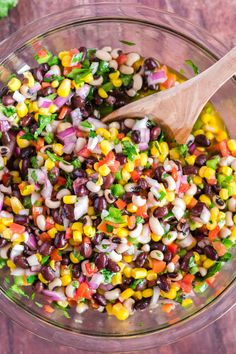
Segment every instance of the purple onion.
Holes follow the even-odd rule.
[[[52,103],[52,100],[46,99],[48,98],[40,97],[39,96],[38,102],[38,106],[42,108],[49,108]]]
[[[99,250],[99,251],[104,253],[105,252],[110,252],[116,248],[117,246],[116,244],[110,243],[112,242],[106,239],[105,239],[98,245],[96,245],[96,249]]]
[[[163,83],[168,79],[165,71],[163,70],[159,70],[157,71],[152,73],[148,75],[147,79],[148,83],[149,86],[154,85],[159,83]]]
[[[63,294],[61,294],[55,291],[45,290],[43,290],[42,293],[46,296],[50,297],[53,301],[60,301],[64,300],[65,295],[64,297]]]
[[[196,147],[195,143],[192,143],[189,147],[188,149],[190,154],[194,154],[193,153],[196,148]]]
[[[54,99],[53,103],[59,108],[60,108],[65,104],[72,98],[73,94],[74,93],[70,93],[67,97],[59,97],[58,95],[58,97]]]
[[[84,99],[88,96],[90,89],[90,85],[86,84],[85,83],[82,87],[76,90],[76,94],[83,99]]]
[[[90,285],[91,289],[96,290],[99,286],[104,280],[104,276],[102,274],[98,273],[94,274],[89,282],[89,287]]]
[[[30,234],[28,239],[26,243],[28,245],[31,250],[35,250],[37,247],[36,239],[34,235],[32,234]]]
[[[72,119],[72,123],[74,127],[79,127],[80,123],[82,119],[82,114],[80,108],[76,108],[76,109],[70,112],[71,117]]]
[[[66,143],[68,144],[64,145],[63,150],[63,152],[67,154],[71,154],[74,150],[75,146],[75,143],[71,142],[72,143]]]
[[[58,139],[61,140],[64,144],[67,143],[72,143],[76,142],[76,131],[74,127],[70,127],[58,133],[57,134]]]
[[[89,116],[88,121],[96,128],[94,129],[103,128],[107,128],[107,125],[100,121],[100,120],[90,117]]]
[[[141,142],[138,146],[138,147],[140,151],[144,151],[144,150],[148,149],[148,143],[144,142],[142,144]]]
[[[40,90],[41,88],[41,86],[39,82],[36,82],[34,86],[30,88],[30,93],[33,94]]]
[[[0,192],[0,212],[2,209],[3,205],[4,197],[3,193]]]
[[[98,287],[103,290],[108,291],[112,290],[114,287],[112,284],[102,284]]]
[[[7,132],[11,127],[10,123],[6,120],[0,120],[0,131],[3,132]]]

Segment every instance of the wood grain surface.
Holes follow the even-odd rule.
[[[155,7],[175,13],[206,29],[230,48],[236,45],[236,38],[235,34],[236,26],[236,0],[138,0],[137,3]],[[207,328],[197,333],[194,333],[178,343],[155,349],[145,351],[146,354],[209,354],[236,354],[235,320],[236,316],[236,307],[219,320]],[[7,317],[0,313],[0,354],[64,354],[68,353],[73,354],[82,354],[82,351],[57,345],[58,344],[48,342],[28,332],[23,328],[16,324]],[[88,3],[90,1],[74,0],[19,0],[19,4],[17,8],[11,11],[9,18],[0,21],[0,41],[4,39],[9,35],[32,20],[53,12],[65,9],[72,6]],[[130,2],[123,0],[113,0],[113,2]]]

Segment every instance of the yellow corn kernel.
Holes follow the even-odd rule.
[[[16,266],[11,260],[7,260],[7,266],[12,270],[16,268]]]
[[[216,140],[219,142],[224,140],[228,138],[228,135],[226,131],[222,130],[221,130],[219,131],[218,132],[218,133],[216,137]]]
[[[112,150],[112,146],[110,142],[106,140],[102,140],[104,141],[101,141],[100,146],[101,152],[105,155],[106,155]]]
[[[123,255],[123,261],[127,263],[131,263],[133,259],[133,256],[131,255]]]
[[[70,54],[65,54],[62,58],[61,62],[62,66],[67,67],[69,67],[71,63],[71,59],[72,59]]]
[[[231,152],[235,152],[236,150],[236,140],[234,139],[230,139],[227,141],[227,145],[229,149]]]
[[[120,79],[115,79],[117,80],[112,80],[112,83],[114,87],[118,88],[122,86],[122,80]]]
[[[95,211],[93,207],[91,205],[88,209],[88,215],[90,216],[94,216],[95,215]]]
[[[146,153],[140,153],[139,157],[140,161],[140,166],[144,167],[147,163],[148,161],[148,157]]]
[[[222,166],[221,168],[220,166],[219,172],[224,174],[224,175],[228,176],[232,175],[233,169],[228,166]]]
[[[56,234],[58,231],[54,226],[52,229],[51,227],[51,229],[47,231],[48,235],[52,238],[54,238]]]
[[[56,223],[55,226],[58,231],[64,231],[65,229],[64,225],[61,225]]]
[[[124,181],[128,181],[131,177],[130,173],[123,168],[122,171],[122,178]]]
[[[105,90],[101,87],[98,89],[98,93],[100,97],[105,99],[106,97],[107,99],[108,95]]]
[[[155,145],[153,145],[151,149],[151,155],[154,157],[159,157],[160,155],[159,151]]]
[[[117,304],[113,305],[112,309],[112,313],[117,319],[121,320],[125,320],[129,317],[129,313],[128,309],[127,309],[120,303],[115,303]]]
[[[89,83],[94,80],[94,78],[91,72],[90,74],[89,74],[82,78],[82,79],[85,83]]]
[[[55,167],[55,163],[49,158],[47,159],[46,160],[44,166],[46,169],[46,170],[50,171],[51,170]]]
[[[125,228],[118,228],[116,234],[117,236],[123,238],[128,236],[129,235],[129,231]]]
[[[55,113],[58,109],[59,108],[55,105],[53,104],[51,104],[49,108],[49,113]]]
[[[83,229],[84,234],[89,237],[93,237],[95,235],[96,231],[97,230],[93,227],[88,225],[85,225]]]
[[[226,188],[222,188],[224,189],[221,189],[219,193],[219,197],[224,200],[227,200],[229,198],[228,191]]]
[[[35,80],[31,72],[29,71],[23,73],[24,78],[28,79],[27,80],[27,81],[26,85],[30,88],[34,86],[35,82]]]
[[[193,301],[192,299],[188,298],[187,298],[183,300],[181,305],[186,308],[187,307],[191,305],[192,305]]]
[[[204,124],[208,124],[210,121],[212,117],[209,113],[202,113],[201,115],[201,119]]]
[[[217,222],[214,222],[206,224],[206,226],[209,231],[214,230],[217,225]]]
[[[123,300],[127,300],[129,298],[133,296],[134,292],[135,291],[131,288],[128,288],[124,290],[120,295],[120,296]]]
[[[22,196],[26,196],[30,195],[34,192],[35,188],[35,186],[33,185],[27,185],[20,191]]]
[[[101,136],[108,140],[109,138],[110,140],[111,134],[107,129],[103,128],[99,128],[96,130],[96,134]]]
[[[137,300],[141,300],[142,298],[142,292],[140,291],[135,291],[134,295],[132,296]]]
[[[176,160],[180,158],[180,155],[176,148],[172,148],[169,153],[170,155],[170,159],[172,160]]]
[[[67,308],[68,306],[68,301],[64,300],[60,300],[62,301],[57,301],[57,303],[60,307]],[[77,307],[79,305],[78,303]]]
[[[3,225],[8,227],[9,226],[13,223],[13,218],[0,218],[0,221]]]
[[[66,204],[75,204],[76,200],[77,200],[77,196],[75,195],[67,195],[69,196],[64,196],[63,198],[63,202]]]
[[[191,156],[187,156],[185,159],[185,160],[188,164],[189,165],[194,165],[196,158],[196,156],[194,155],[189,155]]]
[[[54,153],[60,156],[64,155],[63,154],[63,145],[59,143],[54,143],[56,144],[52,144],[52,148]]]
[[[131,276],[132,270],[133,269],[129,267],[125,267],[123,271],[123,272],[125,276],[125,277],[130,278]]]
[[[17,197],[11,197],[11,201],[10,199],[12,209],[15,214],[19,214],[20,211],[24,209],[24,207],[20,201]]]
[[[2,233],[5,229],[6,231],[6,226],[2,224],[0,224],[0,233]]]
[[[200,255],[200,261],[203,262],[207,259],[206,255]]]
[[[212,140],[213,140],[215,136],[214,135],[213,133],[208,131],[209,132],[205,132],[207,133],[205,134],[207,139]]]
[[[38,105],[39,104],[35,101],[31,103],[31,106],[32,112],[38,112],[39,108]]]
[[[193,181],[198,187],[200,184],[202,184],[202,178],[199,176],[194,176]]]
[[[27,105],[23,102],[21,102],[16,105],[16,109],[17,115],[21,118],[23,118],[28,113],[28,109]]]
[[[17,134],[16,140],[17,144],[20,148],[24,148],[29,146],[30,145],[30,141],[21,138],[23,134],[21,134],[21,132]]]
[[[153,289],[149,288],[150,289],[146,289],[142,291],[142,296],[145,298],[151,297],[153,294]]]
[[[21,81],[18,79],[14,77],[14,78],[11,79],[8,83],[8,88],[12,91],[16,91],[20,89],[21,85]]]
[[[82,241],[82,233],[79,231],[75,230],[74,232],[73,230],[73,240],[77,243],[83,242]]]
[[[71,88],[71,80],[67,79],[64,79],[61,83],[57,90],[58,95],[61,97],[67,97],[69,95]]]
[[[173,191],[166,191],[166,195],[165,198],[167,202],[171,202],[175,200],[175,192]]]
[[[152,270],[148,270],[147,275],[147,277],[146,277],[148,281],[156,280],[157,278],[157,273],[153,272]]]
[[[70,55],[70,52],[68,51],[63,51],[59,52],[58,56],[61,61],[62,59],[65,55]]]
[[[234,226],[231,230],[231,234],[230,238],[234,240],[236,240],[236,227]]]
[[[42,283],[47,284],[49,283],[42,275],[40,272],[38,275],[38,278]]]
[[[55,81],[52,81],[51,85],[53,88],[57,88],[59,85],[59,81],[57,80],[53,80]]]
[[[134,167],[134,162],[130,161],[128,161],[124,166],[123,168],[127,171],[130,172],[134,171],[135,165]]]
[[[124,268],[126,267],[125,262],[124,264],[121,260],[121,262],[117,262],[117,263],[120,268],[120,272],[123,273]]]
[[[4,231],[3,229],[2,236],[4,238],[10,240],[12,235],[12,233],[10,229],[5,229]]]
[[[112,285],[115,285],[122,284],[122,276],[121,272],[119,272],[115,274],[112,278]]]
[[[114,72],[109,74],[109,78],[112,80],[115,80],[119,78],[120,74],[120,73],[118,70]]]
[[[49,112],[49,108],[41,108],[43,107],[39,108],[39,109],[38,113],[44,115],[49,115],[50,113]]]
[[[106,304],[106,310],[108,315],[112,315],[112,305],[110,302],[107,306]]]
[[[215,264],[215,261],[210,259],[206,259],[203,263],[203,267],[207,269],[208,269]]]
[[[198,252],[193,252],[195,262],[198,264],[199,264],[200,260],[200,256]]]
[[[203,194],[199,197],[199,199],[200,201],[206,204],[206,205],[208,208],[211,204],[211,200],[207,195]]]
[[[83,224],[80,222],[74,222],[71,227],[72,231],[76,230],[81,232],[82,234],[83,228]]]
[[[204,176],[203,177],[207,178],[205,179],[210,179],[215,178],[215,170],[209,167],[207,167],[204,172]]]
[[[147,270],[144,268],[136,268],[132,269],[132,270],[131,274],[134,279],[141,279],[146,277],[147,275]]]
[[[99,174],[104,177],[105,176],[107,176],[111,171],[109,167],[105,164],[101,166],[98,168],[98,170]]]
[[[218,222],[220,220],[224,220],[225,218],[225,213],[221,211],[219,211],[218,218]]]
[[[230,182],[228,186],[230,189],[230,195],[228,196],[235,196],[236,194],[236,182]]]
[[[172,300],[176,298],[176,289],[171,288],[169,291],[170,292],[165,292],[161,290],[160,292],[161,296],[165,298],[172,299]]]
[[[112,140],[116,139],[116,138],[119,133],[119,132],[115,127],[114,129],[113,127],[109,129],[110,135],[110,139]]]
[[[71,276],[69,275],[65,275],[60,278],[62,283],[62,286],[66,286],[70,284],[72,280]]]
[[[133,213],[135,213],[137,210],[137,206],[132,203],[129,203],[126,208],[128,212]]]
[[[208,167],[206,166],[202,166],[199,170],[199,172],[198,173],[201,178],[203,178],[206,170]]]
[[[152,240],[156,242],[158,242],[161,238],[162,237],[157,235],[153,233],[151,235]]]

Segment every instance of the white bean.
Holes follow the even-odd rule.
[[[190,233],[184,240],[180,241],[178,241],[179,246],[183,248],[189,247],[189,246],[193,244],[194,240],[194,239]]]
[[[72,282],[66,287],[65,292],[67,296],[67,297],[72,298],[74,297],[76,291],[75,287],[74,287]]]
[[[136,184],[134,183],[127,183],[124,187],[125,191],[128,192],[133,192],[136,186]]]
[[[183,276],[180,272],[177,277],[173,278],[171,278],[171,281],[176,281],[176,282],[181,280],[183,277]]]
[[[134,230],[130,231],[129,234],[131,238],[135,238],[139,237],[142,231],[143,227],[144,226],[140,223],[138,224],[137,225]]]
[[[150,252],[150,245],[148,244],[144,244],[141,249],[143,250],[141,251],[148,252],[146,253]]]
[[[138,242],[143,243],[141,244],[146,244],[150,242],[151,241],[150,230],[148,223],[147,225],[146,223],[143,227],[142,231],[139,237],[137,237]]]
[[[79,303],[76,307],[76,312],[80,314],[81,314],[88,310],[89,306],[85,303]]]
[[[135,120],[130,118],[126,119],[124,121],[125,126],[131,129],[132,129],[135,123]]]
[[[137,53],[129,53],[127,56],[126,64],[129,66],[131,66],[137,61],[140,59],[140,55]]]
[[[199,267],[199,271],[202,277],[204,277],[207,273],[207,269],[203,268],[204,267]]]
[[[116,249],[116,252],[120,254],[121,254],[127,251],[130,247],[128,244],[119,244]]]
[[[159,236],[163,236],[165,232],[164,229],[160,223],[158,219],[153,216],[152,215],[149,219],[149,225],[151,229],[152,232]]]
[[[234,225],[233,218],[232,219],[233,215],[231,211],[227,211],[225,214],[225,222],[226,220],[225,225],[229,227],[230,227]]]
[[[124,74],[128,75],[133,74],[134,70],[132,67],[122,64],[120,67],[120,69],[119,67],[121,73]]]
[[[135,300],[131,298],[129,298],[123,302],[124,307],[129,311],[129,314],[133,314],[134,313],[134,309],[133,309],[135,302]]]
[[[120,262],[122,259],[122,255],[117,253],[117,252],[113,250],[113,251],[110,252],[109,257],[112,261],[116,262]]]
[[[228,207],[229,211],[234,212],[236,212],[236,199],[232,198],[231,197],[228,201]]]
[[[48,284],[48,287],[50,291],[54,290],[56,287],[60,287],[62,284],[62,282],[60,278],[55,278],[53,281]]]
[[[95,185],[97,184],[91,181],[88,181],[86,185],[87,189],[92,192],[94,193],[98,193],[100,191],[101,187],[102,186]]]
[[[139,91],[142,87],[143,81],[142,76],[139,74],[134,74],[133,77],[133,88],[135,91]]]
[[[62,189],[57,193],[56,198],[60,200],[61,199],[65,196],[67,196],[71,194],[70,190],[63,188],[65,189]]]
[[[172,176],[168,176],[165,180],[167,181],[168,185],[168,190],[170,191],[174,191],[176,188],[176,184]]]
[[[38,215],[36,219],[36,223],[39,228],[41,231],[45,231],[46,229],[46,220],[44,215]]]
[[[220,237],[220,238],[224,239],[230,236],[231,234],[231,233],[230,229],[229,229],[225,227],[223,227],[220,231],[219,235]]]
[[[111,301],[114,300],[118,299],[120,295],[121,291],[119,288],[115,288],[117,289],[114,289],[110,291],[106,291],[104,294],[104,295],[106,299]]]
[[[171,262],[167,264],[167,271],[170,273],[174,272],[175,268],[175,264],[172,262]]]
[[[177,232],[175,231],[171,231],[166,235],[162,238],[162,240],[163,244],[168,245],[169,245],[174,242],[177,237]]]
[[[60,168],[65,171],[65,172],[70,173],[74,170],[74,166],[71,164],[66,164],[60,161],[59,164],[59,168]]]
[[[186,194],[187,195],[192,196],[196,194],[197,190],[197,186],[195,184],[191,184],[189,189],[185,192]]]
[[[104,191],[104,195],[108,203],[114,203],[115,201],[115,197],[113,197],[113,196],[110,189],[108,189]]]
[[[132,89],[130,89],[126,91],[127,95],[130,97],[134,97],[136,94],[137,93],[136,90]]]
[[[17,256],[22,254],[23,250],[24,252],[24,246],[19,244],[18,244],[14,246],[13,246],[10,254],[10,258],[13,259]]]
[[[184,214],[184,211],[181,207],[177,206],[175,206],[172,208],[172,212],[178,221],[179,220],[183,217]]]
[[[219,165],[222,166],[229,166],[234,160],[235,162],[235,158],[232,156],[227,156],[229,157],[224,157],[220,159]]]
[[[118,64],[116,60],[112,60],[110,61],[109,62],[109,67],[114,69],[115,70],[119,69],[118,68]]]
[[[37,254],[34,254],[32,255],[28,257],[27,256],[27,261],[30,266],[31,267],[35,266],[40,265],[40,264],[36,255]]]
[[[112,51],[112,48],[110,46],[106,46],[102,48],[103,51],[110,52]]]
[[[115,48],[111,51],[111,55],[113,59],[117,59],[119,56],[119,52],[122,50],[119,48]]]
[[[4,247],[0,248],[0,257],[4,259],[8,259],[8,250],[10,249],[11,245],[12,244],[9,244]]]
[[[184,210],[186,209],[186,205],[183,199],[177,197],[174,201],[174,205],[179,207]]]
[[[158,250],[152,250],[150,254],[151,258],[161,261],[163,261],[164,257],[164,256],[163,252],[162,252]]]
[[[93,86],[100,86],[103,82],[103,78],[101,75],[100,77],[90,82],[89,84]]]
[[[59,201],[52,201],[51,199],[47,198],[45,200],[45,204],[48,208],[52,209],[56,209],[60,207],[61,202]]]
[[[135,206],[140,207],[146,204],[146,199],[141,196],[137,195],[133,195],[132,198],[132,202]]]
[[[118,129],[119,131],[120,127],[120,123],[118,122],[113,122],[109,124],[109,129],[114,128]]]
[[[97,50],[95,54],[95,55],[98,59],[106,61],[110,61],[112,58],[112,57],[107,51],[103,50]]]

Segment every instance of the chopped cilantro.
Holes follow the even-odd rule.
[[[227,262],[232,258],[232,254],[228,252],[226,253],[218,259],[221,261],[222,262]]]
[[[127,156],[129,160],[133,161],[135,157],[138,153],[136,148],[130,141],[126,140],[125,140],[123,141],[122,142],[123,148],[123,152],[125,156]]]
[[[96,48],[90,48],[87,50],[87,54],[88,58],[89,58],[95,54],[97,50]]]
[[[79,159],[74,159],[76,160],[71,161],[71,164],[76,168],[77,168],[81,167],[81,163]]]
[[[6,264],[6,260],[2,258],[0,258],[0,269],[2,269]]]
[[[65,78],[63,76],[55,75],[51,75],[50,77],[44,78],[44,82],[51,82],[55,80],[60,82],[61,81]]]
[[[44,136],[44,140],[45,140],[47,144],[51,144],[53,141],[53,139],[54,137],[52,132],[49,132],[48,134]]]
[[[34,136],[34,135],[29,132],[27,132],[19,138],[27,140],[30,140],[28,141],[35,140],[36,140]]]
[[[39,167],[37,161],[37,157],[35,156],[34,155],[31,159],[31,163],[33,168],[38,168]]]
[[[113,232],[113,228],[114,230],[113,226],[112,226],[108,224],[106,224],[106,232],[110,233]]]
[[[114,144],[117,145],[120,143],[119,139],[117,138],[114,139]]]
[[[194,287],[194,291],[197,293],[204,293],[208,286],[206,282],[201,282]]]
[[[53,100],[56,98],[57,94],[56,93],[52,93],[54,94],[51,94],[45,97],[46,99]]]
[[[105,284],[106,283],[111,283],[112,279],[112,278],[115,274],[115,273],[110,271],[106,269],[102,269],[100,272],[104,277]]]
[[[137,44],[135,43],[130,41],[124,40],[120,40],[120,43],[130,46],[133,46]]]
[[[65,317],[69,319],[71,318],[71,317],[67,311],[65,310],[63,311],[64,317]]]
[[[99,64],[98,69],[96,73],[98,75],[103,75],[105,73],[110,71],[109,64],[109,62],[102,60],[101,60]]]
[[[224,246],[228,249],[232,247],[234,243],[230,240],[226,238],[227,239],[224,239],[221,241]]]
[[[46,151],[46,153],[50,159],[54,162],[59,161],[64,163],[65,164],[70,164],[62,158],[54,154],[49,151]]]
[[[47,63],[52,56],[52,53],[46,49],[44,48],[39,52],[43,52],[43,55],[38,55],[38,54],[34,56],[34,59],[40,64],[42,64]]]
[[[15,293],[24,297],[27,297],[28,299],[28,295],[16,284],[13,284],[10,288],[11,291]]]
[[[213,276],[214,275],[221,270],[222,264],[221,262],[217,261],[213,266],[208,269],[208,272],[207,275],[203,278],[206,279]]]
[[[49,258],[49,256],[43,256],[41,262],[42,265],[46,264]]]
[[[59,58],[56,56],[54,56],[50,58],[48,62],[49,67],[50,66],[59,64]]]
[[[129,74],[121,74],[120,79],[121,79],[124,86],[127,86],[131,83],[132,79],[133,76]]]
[[[133,280],[132,284],[129,286],[134,290],[135,290],[138,284],[139,285],[143,285],[145,283],[145,279],[136,279],[134,280]]]
[[[190,60],[185,60],[185,63],[191,67],[196,75],[198,75],[200,72],[199,68],[194,64],[192,60],[188,59]]]
[[[188,150],[188,146],[185,144],[178,144],[177,147],[177,149],[180,155],[185,158],[187,156]]]
[[[92,130],[90,130],[89,135],[89,137],[93,138],[97,136],[96,132]]]
[[[86,128],[90,128],[91,129],[92,128],[92,124],[90,122],[86,121],[83,121],[79,124],[83,127]]]
[[[79,285],[78,281],[73,281],[72,284],[73,287],[77,289],[79,286]]]
[[[12,106],[10,107],[4,107],[4,110],[3,108],[2,112],[6,117],[9,117],[15,114],[16,112],[16,108]]]
[[[71,64],[75,64],[80,62],[82,59],[84,54],[83,52],[79,52],[79,53],[74,54],[71,61]]]
[[[144,220],[141,216],[137,216],[136,218],[136,222],[137,224],[142,223],[144,223]]]
[[[84,78],[88,75],[91,74],[91,69],[89,68],[75,68],[66,76],[74,80],[76,84],[82,83]]]
[[[166,193],[165,192],[161,190],[159,193],[159,199],[160,201],[164,199],[166,197]]]
[[[72,189],[73,184],[73,180],[71,178],[69,174],[67,175],[66,176],[66,186],[65,187],[69,189]]]
[[[34,282],[37,278],[35,275],[30,275],[32,276],[28,276],[27,279],[27,283],[29,284],[33,284]]]
[[[47,125],[51,124],[52,121],[56,118],[56,114],[53,114],[48,116],[46,115],[39,115],[39,126],[35,132],[34,134],[34,138],[37,139],[38,137],[43,131],[45,129]]]
[[[160,133],[158,141],[161,142],[163,142],[165,139],[165,135],[162,129],[161,132],[162,133]]]
[[[35,170],[33,170],[31,174],[32,179],[36,182],[38,181],[38,179],[37,174]]]
[[[125,222],[124,221],[122,214],[122,211],[114,207],[110,207],[109,210],[109,214],[108,216],[104,218],[104,220],[112,222],[117,224]]]
[[[42,308],[44,306],[42,304],[36,301],[34,302],[37,307]]]
[[[26,209],[30,209],[32,205],[31,204],[31,196],[25,196],[23,200],[23,204]]]

